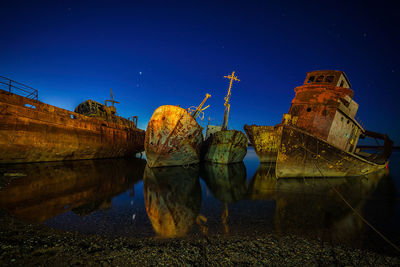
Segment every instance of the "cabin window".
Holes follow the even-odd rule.
[[[351,121],[347,120],[347,124],[351,123],[349,122]]]
[[[37,108],[33,105],[29,104],[25,104],[25,108],[26,107],[34,109]]]
[[[334,79],[334,76],[332,75],[328,76],[327,76],[325,80],[325,82],[330,83],[332,83]]]
[[[310,76],[309,81],[308,79],[308,83],[310,83],[314,82],[315,78],[315,76]]]
[[[343,87],[344,85],[344,81],[342,80],[340,84],[340,87]]]
[[[307,109],[307,112],[311,112],[311,108],[309,106]]]
[[[341,117],[341,121],[343,122],[344,118],[345,117]]]
[[[73,119],[75,119],[75,116],[72,114],[70,114],[70,118]]]
[[[321,75],[317,77],[319,78],[316,79],[316,83],[317,82],[320,83],[318,82],[323,82],[324,78],[324,77],[325,76]]]

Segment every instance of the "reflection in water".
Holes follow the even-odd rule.
[[[201,175],[207,186],[214,196],[223,203],[223,210],[221,218],[224,226],[225,233],[229,233],[229,228],[227,221],[229,214],[228,207],[228,203],[234,203],[245,198],[247,193],[246,174],[246,170],[245,166],[243,162],[231,164],[203,163],[202,167],[202,175]]]
[[[7,210],[11,214],[24,221],[34,223],[43,222],[55,216],[65,212],[71,210],[80,215],[86,215],[97,209],[108,209],[111,205],[111,198],[125,191],[129,188],[133,191],[134,184],[138,182],[142,179],[146,161],[142,159],[135,159],[90,160],[25,164],[21,164],[6,166],[2,166],[0,170],[5,176],[10,176],[17,175],[22,177],[12,180],[8,186],[0,191],[0,208]]]
[[[248,187],[248,198],[255,200],[274,200],[276,197],[276,186],[277,180],[275,174],[275,166],[274,161],[270,163],[260,163],[260,164],[255,174],[251,180]]]
[[[341,178],[318,179],[308,178],[304,179],[300,178],[296,179],[275,179],[274,169],[269,167],[268,164],[261,164],[256,173],[250,182],[249,188],[250,198],[255,199],[263,199],[270,200],[275,199],[276,203],[276,208],[274,218],[275,229],[277,233],[293,233],[316,235],[326,240],[339,241],[349,243],[362,242],[361,238],[366,226],[361,219],[343,201],[335,190],[336,189],[359,214],[363,215],[363,208],[366,202],[377,186],[380,180],[388,174],[386,169],[361,177]]]
[[[116,159],[8,165],[0,167],[0,185],[4,185],[4,181],[10,180],[9,185],[0,189],[0,208],[5,209],[22,220],[29,222],[45,222],[45,226],[71,231],[77,231],[102,235],[146,237],[153,236],[155,231],[159,237],[175,237],[198,233],[197,229],[193,230],[195,222],[200,225],[200,230],[211,235],[219,234],[223,231],[248,238],[273,231],[284,235],[292,233],[302,236],[316,237],[329,241],[338,241],[354,246],[377,250],[387,250],[387,244],[356,215],[340,198],[336,191],[340,192],[354,208],[380,231],[395,243],[399,243],[398,217],[399,211],[397,190],[399,186],[396,180],[385,176],[385,170],[364,177],[317,179],[275,179],[274,164],[265,163],[260,165],[244,163],[225,165],[208,163],[200,166],[176,167],[145,169],[145,161],[138,159],[128,160]],[[212,194],[202,194],[199,178],[199,168],[204,182]],[[144,175],[143,187],[132,186],[141,180]],[[246,171],[254,174],[249,182],[246,177]],[[107,212],[92,212],[100,209],[108,209]],[[208,219],[199,214],[200,207],[202,212]],[[135,199],[129,197],[136,191]],[[395,177],[399,172],[391,170]]]
[[[366,226],[360,217],[355,214],[344,202],[333,188],[335,188],[357,212],[363,216],[363,208],[367,200],[377,186],[379,181],[387,174],[386,169],[362,177],[342,178],[316,179],[279,179],[277,183],[277,188],[278,192],[276,200],[277,204],[275,216],[275,227],[278,232],[285,231],[306,232],[311,230],[315,234],[321,236],[325,239],[344,242],[348,243],[361,242],[361,238]]]
[[[246,169],[244,163],[240,162],[241,163],[228,164],[206,163],[202,164],[202,177],[205,182],[210,190],[216,198],[225,203],[234,203],[245,198],[247,189],[246,180]]]
[[[199,221],[202,217],[198,217],[200,209],[202,196],[201,195],[201,187],[199,181],[199,165],[168,167],[150,168],[146,166],[143,183],[144,191],[144,198],[146,211],[156,233],[161,237],[180,237],[186,235],[192,227],[195,221]]]

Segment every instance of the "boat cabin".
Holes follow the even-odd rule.
[[[360,124],[356,121],[355,116],[358,109],[358,105],[352,98],[354,93],[350,83],[345,73],[341,71],[329,70],[320,70],[318,71],[308,72],[303,85],[295,88],[296,94],[292,102],[289,112],[291,123],[313,135],[318,137],[339,148],[349,152],[354,152],[357,143],[360,135],[364,131]],[[283,121],[287,120],[287,117]]]
[[[351,85],[345,73],[341,71],[330,70],[327,70],[323,71],[316,71],[308,72],[306,78],[304,82],[304,85],[313,84],[323,84],[334,85],[337,87],[347,88],[351,88]]]

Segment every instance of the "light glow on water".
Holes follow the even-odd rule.
[[[356,215],[340,198],[332,187],[342,194],[356,211],[396,244],[400,243],[400,233],[398,227],[400,220],[399,193],[400,153],[394,151],[389,166],[389,175],[387,169],[362,177],[322,179],[276,179],[274,175],[274,164],[260,164],[253,148],[249,147],[244,163],[230,165],[206,164],[184,167],[149,169],[144,159],[121,160],[123,159],[23,164],[0,167],[4,177],[13,177],[8,186],[0,192],[0,207],[23,221],[31,223],[42,223],[51,228],[101,235],[143,238],[156,236],[197,238],[203,234],[212,235],[232,235],[257,237],[271,233],[280,235],[293,234],[308,238],[321,238],[328,241],[385,252],[391,251],[388,245]]]

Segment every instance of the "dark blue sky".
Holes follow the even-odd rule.
[[[360,104],[358,115],[367,129],[388,133],[396,143],[400,143],[399,109],[400,39],[399,6],[385,1],[334,2],[328,1],[305,2],[261,1],[89,1],[11,1],[2,1],[0,21],[0,75],[25,83],[39,90],[39,97],[41,101],[71,110],[83,100],[92,99],[102,102],[109,97],[109,91],[112,86],[116,100],[121,102],[116,109],[124,117],[139,115],[139,127],[145,129],[154,110],[160,105],[171,104],[187,107],[199,104],[207,92],[213,96],[206,103],[212,106],[206,110],[204,126],[209,116],[213,119],[212,123],[222,124],[224,98],[229,83],[223,76],[235,71],[241,81],[232,88],[230,128],[241,129],[245,123],[273,125],[281,121],[282,114],[288,111],[295,87],[302,84],[307,71],[319,69],[333,69],[346,71],[355,93],[354,100]]]

